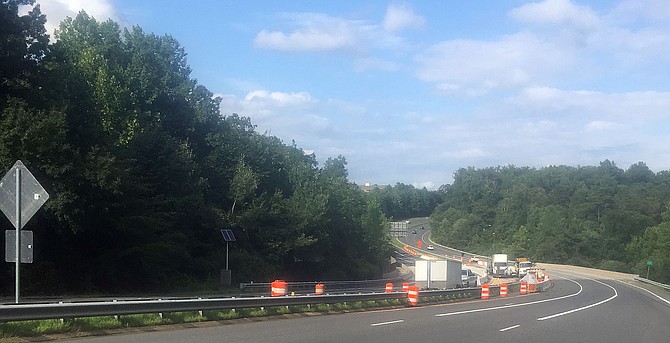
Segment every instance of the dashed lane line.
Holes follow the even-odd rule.
[[[499,330],[499,332],[504,332],[510,330],[515,329],[521,326],[519,325],[515,325],[510,327],[504,328]]]
[[[379,323],[375,323],[371,324],[372,327],[379,326],[394,324],[401,323],[405,321],[403,320],[394,320],[396,321],[383,322]]]

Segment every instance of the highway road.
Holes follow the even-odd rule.
[[[495,298],[485,301],[478,300],[466,302],[334,315],[307,315],[298,318],[265,320],[257,322],[236,321],[232,324],[206,324],[198,328],[126,334],[73,340],[79,342],[103,343],[110,342],[164,343],[181,342],[377,342],[382,343],[395,342],[582,342],[596,343],[633,342],[668,343],[670,335],[670,302],[640,287],[632,281],[632,275],[590,270],[577,267],[544,265],[554,281],[554,287],[546,292],[524,296],[516,295],[506,298]]]

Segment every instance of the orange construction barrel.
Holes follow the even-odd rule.
[[[320,283],[317,283],[315,287],[315,295],[323,295],[324,291],[324,284]]]
[[[419,289],[418,286],[410,286],[408,292],[408,305],[411,306],[418,306],[419,293]]]
[[[535,293],[536,291],[536,284],[532,283],[528,284],[528,289],[529,293]]]
[[[520,287],[520,294],[522,295],[526,295],[527,293],[527,282],[523,281],[522,280]]]
[[[271,296],[284,296],[286,293],[286,282],[282,280],[275,280],[275,281],[271,283]]]
[[[508,285],[504,283],[500,285],[500,296],[503,297],[507,297],[508,293]]]
[[[483,283],[481,289],[481,298],[482,300],[486,300],[489,299],[489,284],[487,283]]]
[[[410,287],[409,283],[406,283],[406,282],[402,284],[402,290],[403,292],[407,292],[409,291],[409,287]]]
[[[386,283],[385,288],[385,292],[388,293],[393,292],[393,284],[391,283]]]

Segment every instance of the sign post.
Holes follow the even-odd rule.
[[[0,209],[16,228],[14,247],[15,251],[13,260],[6,262],[15,262],[15,302],[19,304],[20,292],[20,262],[30,262],[22,258],[21,249],[21,230],[37,211],[48,200],[49,195],[20,160],[18,160],[0,181]]]
[[[649,276],[650,268],[653,264],[653,260],[647,260],[647,277],[645,278],[649,279]]]

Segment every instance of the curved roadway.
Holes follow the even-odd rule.
[[[642,288],[632,280],[632,275],[605,272],[570,266],[543,265],[554,281],[554,287],[546,292],[524,296],[516,295],[506,298],[493,298],[487,301],[480,300],[456,303],[334,315],[307,315],[297,318],[257,321],[236,321],[229,325],[203,324],[199,328],[97,337],[76,340],[80,342],[159,342],[163,343],[192,342],[359,342],[497,342],[590,342],[594,343],[631,342],[667,343],[670,336],[670,301]]]

